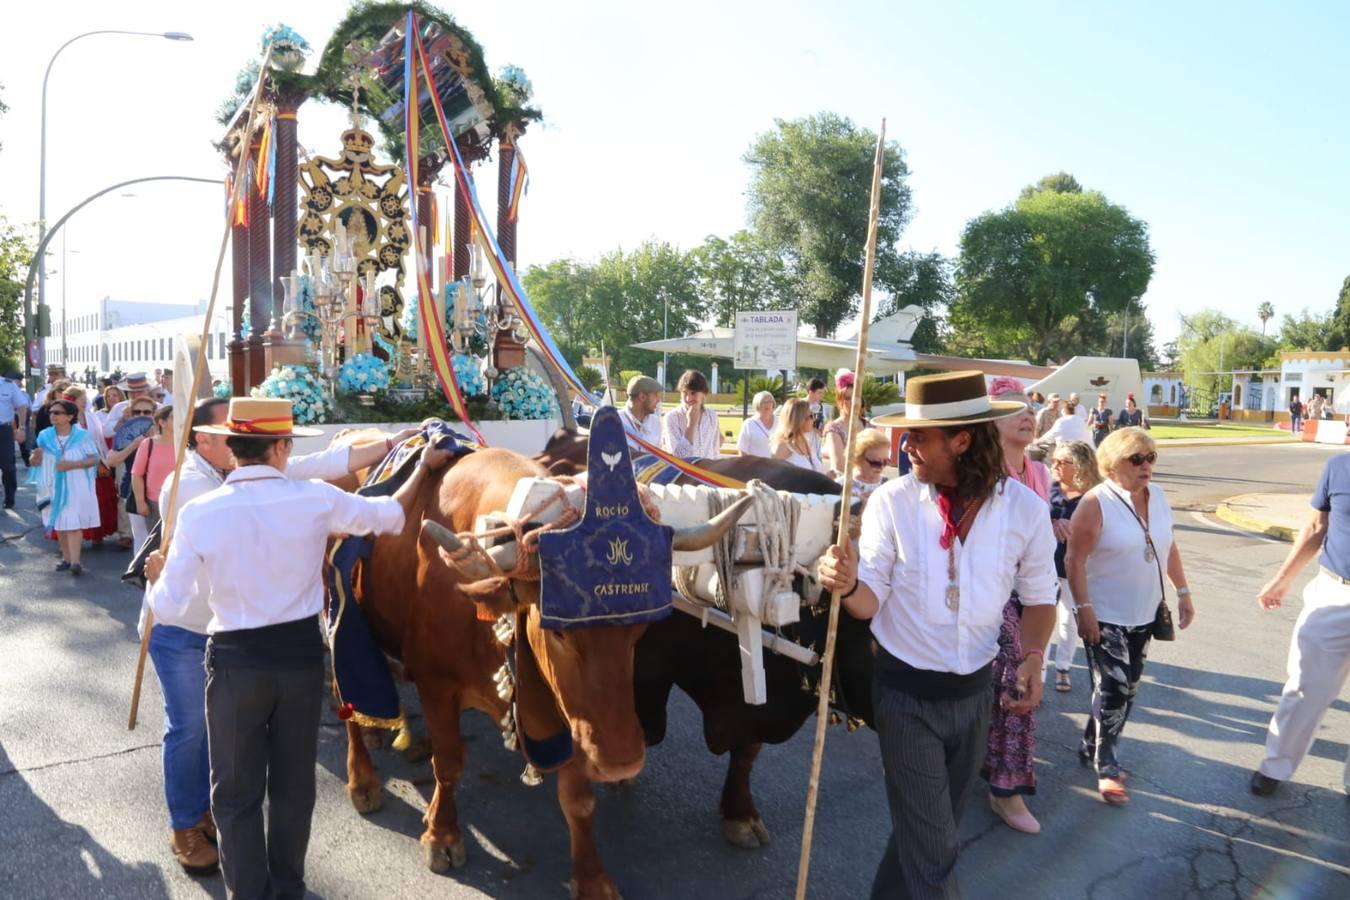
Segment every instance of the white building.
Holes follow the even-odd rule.
[[[1183,373],[1179,371],[1167,370],[1142,373],[1144,399],[1138,405],[1147,406],[1150,417],[1172,417],[1178,415],[1180,406],[1185,394]]]
[[[48,362],[64,364],[73,376],[91,368],[96,373],[146,371],[173,367],[173,338],[181,334],[201,334],[204,304],[166,304],[116,300],[104,297],[93,308],[77,311],[66,317],[63,356],[61,324],[57,322],[54,334],[46,340]],[[228,380],[228,359],[225,348],[229,338],[229,307],[215,314],[208,354],[208,367],[213,378]]]

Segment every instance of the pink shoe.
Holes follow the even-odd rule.
[[[990,802],[991,810],[1006,824],[1011,828],[1017,831],[1028,834],[1040,834],[1041,826],[1038,820],[1028,811],[1016,813],[1010,813],[1005,810],[997,797],[990,795]]]

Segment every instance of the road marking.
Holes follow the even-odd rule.
[[[1248,531],[1234,527],[1219,519],[1209,516],[1199,511],[1192,511],[1191,515],[1194,520],[1210,528],[1219,529],[1237,536],[1274,543],[1285,543],[1278,539],[1270,536]]]

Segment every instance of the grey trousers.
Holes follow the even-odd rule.
[[[893,829],[873,882],[872,900],[920,900],[961,897],[955,871],[959,848],[959,825],[967,793],[985,756],[993,700],[987,691],[958,700],[923,700],[877,682],[874,686],[875,714]]]
[[[304,866],[315,799],[315,770],[318,728],[325,686],[322,661],[301,668],[275,669],[244,668],[213,663],[208,659],[206,706],[211,773],[211,806],[217,829],[223,877],[230,897],[245,900],[304,897]],[[267,828],[264,833],[263,796],[268,800]]]

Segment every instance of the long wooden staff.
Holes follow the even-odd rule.
[[[190,388],[187,394],[190,402],[195,402],[205,366],[206,350],[212,337],[211,326],[225,256],[232,230],[235,210],[243,194],[248,188],[245,177],[249,155],[249,145],[269,69],[273,46],[270,42],[266,49],[241,136],[239,159],[234,173],[226,223],[219,250],[210,297],[203,321],[202,333]],[[168,505],[161,512],[162,551],[167,552],[171,537],[181,470],[186,456],[187,443],[191,432],[191,410],[175,410],[175,416],[185,417],[178,442],[174,472]],[[135,730],[150,636],[154,625],[154,611],[147,609],[133,685],[127,729]],[[266,165],[266,160],[259,160],[259,165]]]
[[[857,410],[861,407],[871,309],[871,296],[880,205],[881,182],[885,148],[885,122],[883,118],[875,152],[862,291],[861,323],[854,366],[855,382],[848,426],[840,513],[836,545],[849,548],[854,447],[860,420]],[[837,590],[831,596],[826,641],[822,665],[812,763],[809,782],[795,899],[804,900],[807,888],[815,814],[826,732],[841,598]]]

